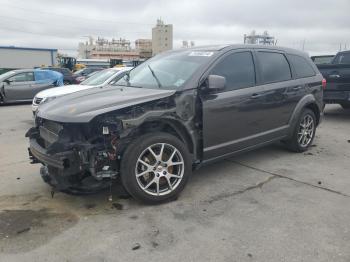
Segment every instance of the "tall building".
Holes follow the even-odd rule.
[[[275,45],[277,41],[275,41],[275,37],[269,35],[267,31],[264,31],[264,33],[262,35],[256,34],[255,30],[253,30],[250,35],[244,35],[244,44],[251,44],[270,45]]]
[[[153,28],[152,29],[152,55],[155,55],[159,53],[167,50],[171,50],[173,47],[173,25],[171,24],[164,24],[164,23],[161,19],[157,19],[157,23],[155,27]]]

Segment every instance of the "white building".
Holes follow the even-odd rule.
[[[155,55],[159,53],[167,50],[171,50],[173,47],[173,25],[171,24],[164,24],[164,22],[160,19],[158,19],[157,22],[156,26],[152,29],[152,55]]]
[[[0,46],[0,69],[16,69],[31,68],[45,66],[55,66],[57,62],[57,49],[37,48],[18,47],[10,46]]]

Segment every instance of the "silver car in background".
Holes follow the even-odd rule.
[[[26,102],[32,101],[33,97],[39,92],[50,88],[59,86],[63,85],[63,74],[49,70],[33,69],[23,69],[21,70],[13,70],[0,75],[0,104],[6,103],[19,102]]]

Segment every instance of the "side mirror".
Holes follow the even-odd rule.
[[[209,90],[221,90],[225,88],[226,84],[226,78],[222,76],[216,75],[209,75],[208,78],[208,86]]]
[[[9,85],[12,81],[8,79],[7,79],[3,81]]]

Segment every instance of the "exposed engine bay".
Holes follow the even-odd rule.
[[[176,106],[179,98],[167,97],[156,101],[140,104],[97,116],[88,123],[62,123],[42,118],[38,115],[35,120],[35,126],[29,130],[26,135],[30,140],[29,155],[32,163],[39,163],[43,164],[40,171],[43,180],[54,188],[55,190],[74,194],[85,194],[94,193],[110,187],[113,182],[118,180],[118,175],[123,152],[132,139],[141,133],[167,128],[168,124],[178,118],[186,119],[189,127],[194,125],[194,110],[193,101],[186,101],[183,96],[180,100],[184,105],[181,110]],[[191,140],[193,138],[183,138]]]

